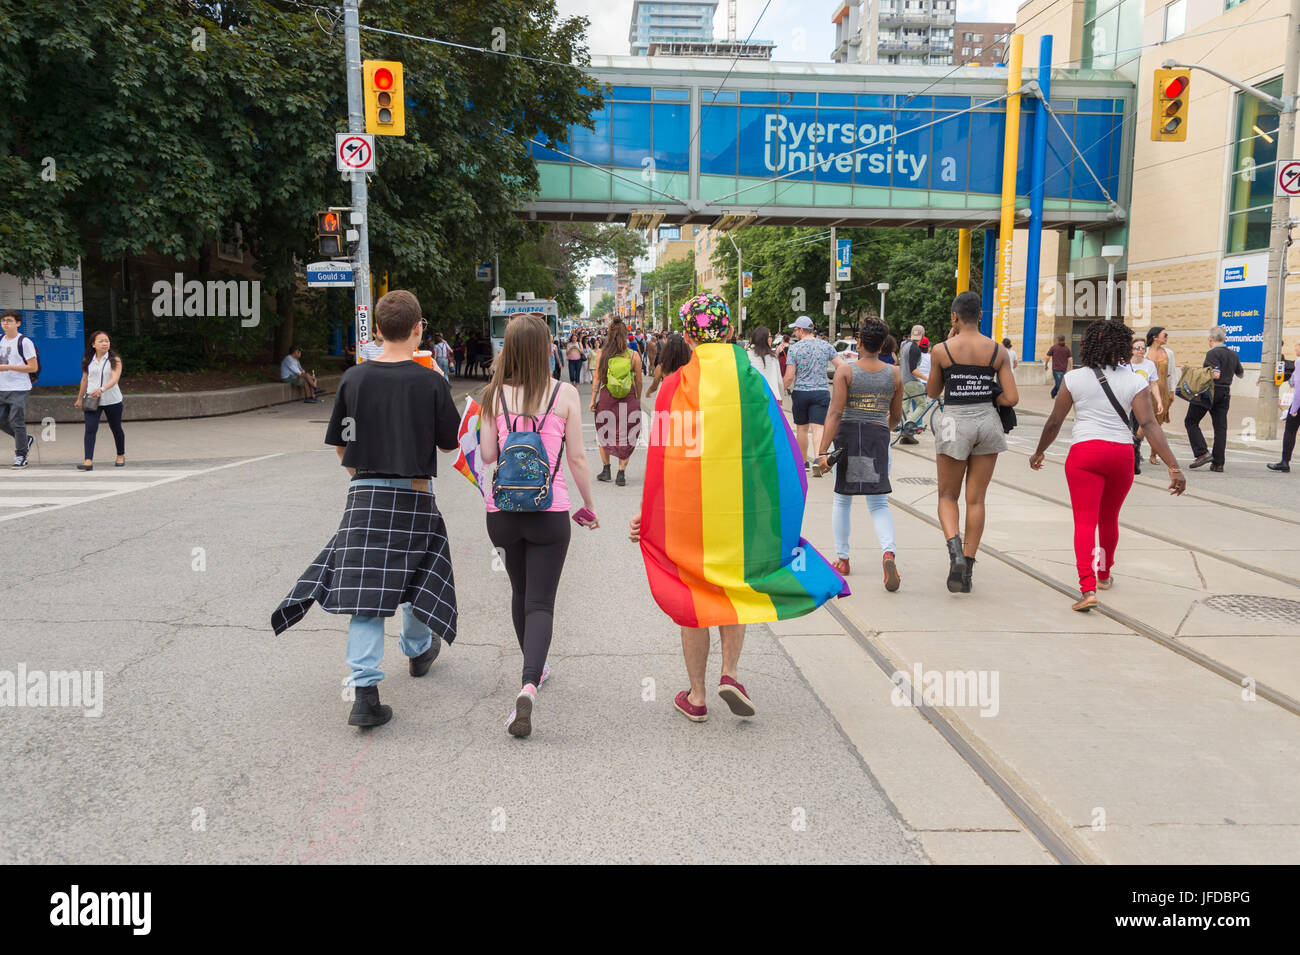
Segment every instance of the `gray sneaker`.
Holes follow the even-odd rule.
[[[27,455],[22,455],[20,456],[16,456],[13,462],[12,467],[15,469],[23,469],[29,466]]]

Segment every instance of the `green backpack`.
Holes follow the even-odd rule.
[[[619,399],[625,398],[631,391],[634,383],[633,367],[629,353],[625,352],[609,359],[606,368],[606,376],[605,387],[612,397]]]

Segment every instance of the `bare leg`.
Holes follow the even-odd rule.
[[[949,540],[960,533],[960,514],[958,501],[961,493],[962,482],[966,474],[968,462],[956,459],[940,453],[936,456],[938,491],[938,515],[945,540]]]
[[[710,642],[709,628],[695,628],[681,627],[683,653],[690,684],[688,699],[691,704],[698,706],[704,705],[706,700],[704,685]]]
[[[737,679],[738,660],[743,646],[746,625],[742,624],[719,626],[722,660],[722,675]]]
[[[607,467],[610,465],[610,454],[602,447],[598,448],[601,459],[604,466]]]
[[[814,424],[810,424],[809,429],[811,438],[811,442],[814,454],[820,446],[823,430],[823,425]]]
[[[801,459],[807,462],[808,456],[809,425],[796,425],[798,446],[799,444]]]
[[[975,556],[985,524],[985,495],[994,472],[998,454],[982,454],[969,457],[966,481],[966,501],[967,509],[963,549],[966,556]]]

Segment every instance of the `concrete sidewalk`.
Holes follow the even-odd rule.
[[[913,453],[895,453],[892,480],[901,591],[890,595],[881,584],[880,551],[864,504],[854,508],[852,597],[835,603],[901,672],[998,674],[997,712],[956,705],[941,706],[943,714],[1083,859],[1123,863],[1248,863],[1300,861],[1300,795],[1294,787],[1294,767],[1300,757],[1300,717],[1251,693],[1258,682],[1300,698],[1299,587],[1136,531],[1121,531],[1116,588],[1103,594],[1103,603],[1249,675],[1243,687],[1099,612],[1077,614],[1057,587],[1078,590],[1072,550],[1072,518],[1059,464],[1032,473],[1021,455],[1003,455],[998,474],[1024,489],[996,484],[989,492],[985,543],[1038,572],[1033,576],[985,553],[977,563],[970,595],[947,594],[942,533],[930,523],[935,513],[934,464],[929,440]],[[980,861],[1035,861],[1023,835],[973,774],[947,766],[953,754],[922,739],[904,766],[880,758],[903,740],[892,686],[853,641],[838,639],[835,661],[818,659],[839,628],[824,608],[817,615],[772,626],[873,768],[886,792],[936,861],[957,848],[956,836],[928,837],[925,830],[959,821],[973,831],[961,851],[986,853]],[[1188,507],[1153,488],[1136,488],[1124,517],[1153,522],[1169,535],[1205,540],[1225,526],[1243,525],[1233,557],[1267,570],[1291,556],[1291,548],[1262,533],[1256,519],[1216,503]],[[833,554],[829,515],[833,479],[811,480],[803,531],[823,553]],[[860,673],[857,696],[838,687],[836,673]]]

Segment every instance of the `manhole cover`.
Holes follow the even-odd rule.
[[[1281,598],[1252,595],[1217,595],[1204,599],[1203,604],[1211,609],[1227,614],[1246,617],[1252,619],[1274,621],[1293,624],[1300,624],[1300,601]]]
[[[900,483],[904,483],[920,485],[937,485],[937,478],[931,477],[901,477],[897,479]]]

